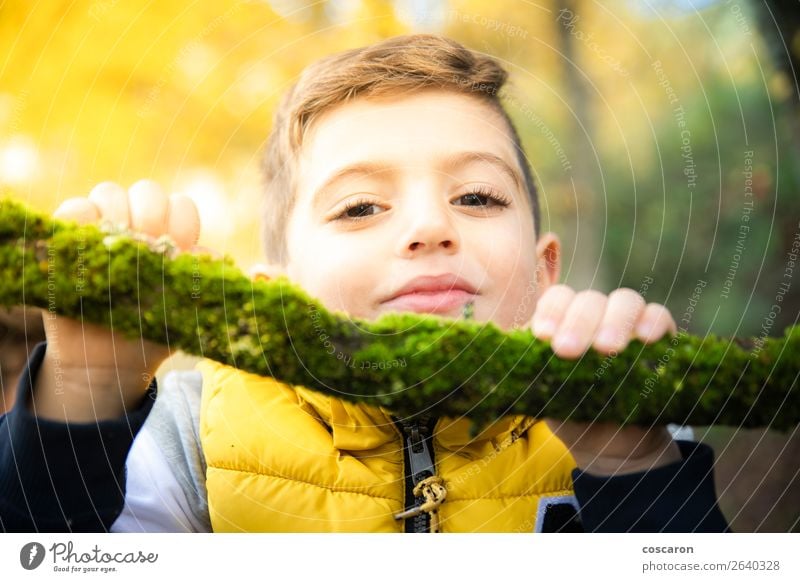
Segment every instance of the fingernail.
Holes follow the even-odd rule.
[[[571,333],[561,333],[552,342],[553,347],[558,351],[562,352],[573,353],[579,351],[579,342],[577,336]]]
[[[542,336],[551,337],[555,331],[556,327],[554,321],[550,319],[543,319],[534,321],[534,331],[537,336]]]
[[[599,343],[606,346],[615,346],[618,342],[618,334],[613,329],[609,328],[602,328],[598,334],[596,340]]]
[[[637,324],[636,331],[637,335],[640,339],[644,339],[649,338],[652,333],[653,327],[650,322],[641,322]]]

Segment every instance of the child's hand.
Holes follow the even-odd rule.
[[[637,338],[646,343],[651,343],[663,337],[667,332],[676,333],[676,325],[668,310],[662,304],[646,303],[643,297],[632,289],[622,288],[615,290],[608,296],[593,290],[586,290],[577,293],[567,286],[559,284],[548,288],[539,300],[532,320],[533,334],[540,339],[549,340],[553,350],[559,357],[570,359],[579,357],[591,347],[603,354],[618,352],[625,348],[631,339]]]
[[[45,314],[45,328],[47,339],[47,350],[35,387],[36,416],[71,422],[87,422],[119,416],[127,408],[137,405],[159,366],[170,355],[167,347],[140,338],[132,340],[107,328],[77,320]],[[54,218],[76,221],[83,224],[108,221],[121,228],[136,231],[154,238],[167,234],[181,250],[190,250],[200,236],[200,223],[198,211],[191,199],[183,195],[167,196],[156,183],[143,179],[128,190],[109,182],[98,184],[86,198],[72,198],[63,202],[54,213]]]
[[[637,338],[646,343],[651,343],[677,330],[674,319],[663,305],[653,303],[647,304],[641,295],[630,289],[618,289],[608,296],[596,291],[575,292],[565,285],[555,285],[544,292],[538,303],[532,322],[533,333],[538,338],[551,341],[552,348],[559,357],[571,359],[579,357],[591,347],[603,354],[613,354],[625,348],[631,339]],[[579,468],[598,475],[622,474],[646,470],[667,464],[681,459],[679,449],[665,428],[622,427],[607,423],[582,423],[544,419],[549,428],[569,449]]]
[[[181,250],[190,250],[198,240],[200,233],[200,223],[199,214],[193,201],[189,197],[182,194],[174,194],[167,196],[158,184],[149,180],[139,180],[127,190],[112,182],[104,182],[94,187],[87,198],[78,197],[65,200],[53,214],[54,218],[65,220],[72,220],[83,224],[108,221],[117,226],[147,235],[154,239],[167,234]]]

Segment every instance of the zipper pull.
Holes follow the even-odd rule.
[[[424,513],[430,514],[430,533],[439,533],[438,507],[445,501],[446,491],[442,478],[435,474],[435,468],[426,439],[428,430],[427,423],[429,419],[427,417],[416,421],[402,423],[403,428],[408,436],[406,446],[408,453],[413,487],[413,494],[415,498],[421,498],[415,507],[394,515],[395,520],[414,518]]]
[[[427,477],[435,474],[435,470],[430,452],[425,437],[422,433],[419,421],[416,421],[405,427],[409,435],[407,442],[412,479],[415,486],[421,481]]]

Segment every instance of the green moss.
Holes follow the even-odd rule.
[[[643,424],[674,422],[698,425],[768,426],[787,430],[800,422],[800,400],[797,385],[800,363],[800,326],[788,328],[782,338],[745,340],[681,335],[648,346],[635,341],[613,359],[591,351],[578,361],[557,359],[547,344],[534,338],[529,330],[503,331],[493,324],[473,321],[471,308],[458,320],[413,313],[390,313],[373,322],[331,312],[283,276],[268,282],[251,282],[228,257],[219,261],[208,256],[174,255],[167,246],[156,252],[146,243],[124,235],[111,235],[94,226],[81,227],[49,219],[11,200],[0,201],[0,304],[9,306],[26,303],[63,315],[109,326],[134,338],[139,336],[246,370],[344,398],[387,407],[401,414],[430,413],[453,416],[465,415],[481,423],[509,413],[577,420],[593,420]]]

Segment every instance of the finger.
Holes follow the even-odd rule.
[[[619,352],[627,346],[634,333],[634,329],[638,322],[645,308],[646,303],[643,297],[633,289],[621,288],[614,291],[609,295],[605,311],[596,336],[593,345],[596,350],[603,353]]]
[[[179,248],[185,250],[190,248],[197,243],[201,230],[200,216],[196,206],[190,197],[183,194],[172,194],[169,199],[167,226],[167,231],[169,235]]]
[[[532,321],[532,328],[535,336],[541,339],[551,339],[560,325],[565,314],[576,293],[567,285],[560,284],[549,287],[538,301],[536,307]]]
[[[551,343],[553,350],[561,358],[575,358],[583,354],[592,343],[604,313],[608,297],[598,291],[587,290],[577,293],[569,306]]]
[[[128,194],[123,187],[113,182],[102,182],[94,187],[89,194],[89,200],[95,204],[99,210],[101,218],[109,221],[116,226],[119,226],[126,229],[130,227],[130,219]]]
[[[646,305],[641,317],[636,327],[636,335],[643,343],[650,343],[654,342],[668,334],[674,335],[677,331],[677,326],[669,311],[665,306],[655,303],[651,303]]]
[[[100,212],[93,202],[84,197],[74,197],[63,201],[55,211],[52,217],[62,220],[70,220],[78,222],[80,224],[89,224],[98,221],[100,217]]]
[[[158,237],[167,232],[167,222],[169,207],[169,200],[161,188],[156,182],[149,180],[140,180],[131,186],[128,191],[131,229],[154,237]]]

